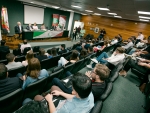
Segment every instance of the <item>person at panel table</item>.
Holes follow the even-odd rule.
[[[41,27],[41,30],[46,30],[45,24],[43,23]]]
[[[25,28],[28,30],[32,31],[33,29],[33,28],[30,22],[29,25]]]
[[[32,25],[33,29],[34,30],[38,30],[38,27],[36,23],[34,23],[33,27]]]

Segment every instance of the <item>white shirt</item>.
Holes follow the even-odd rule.
[[[133,46],[134,45],[132,41],[130,42],[124,46],[121,46],[125,49],[127,49]]]
[[[124,54],[122,53],[123,54],[118,54],[116,55],[112,54],[112,56],[108,58],[108,60],[107,61],[112,64],[116,66],[119,62],[125,58]]]
[[[117,43],[119,41],[116,39],[112,41],[111,44],[112,45]]]
[[[143,40],[144,39],[144,35],[142,33],[141,35],[137,35],[139,36],[135,39],[138,39]]]
[[[32,26],[34,30],[38,30],[38,26]]]
[[[22,32],[21,25],[19,25],[20,32]]]
[[[22,44],[20,48],[22,53],[23,53],[24,49],[24,48],[28,47],[32,47],[31,46],[30,44]]]
[[[19,67],[23,66],[21,62],[11,62],[6,65],[6,66],[8,70],[15,68],[19,68]]]

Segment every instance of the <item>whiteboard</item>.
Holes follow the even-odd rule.
[[[75,21],[74,26],[74,30],[77,26],[77,29],[80,25],[81,29],[84,27],[84,23],[82,22]]]
[[[24,24],[27,24],[31,23],[32,24],[36,22],[38,24],[43,24],[44,16],[44,8],[40,8],[26,5],[24,5]]]

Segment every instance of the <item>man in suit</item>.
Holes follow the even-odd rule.
[[[23,30],[23,27],[20,22],[17,22],[17,25],[15,27],[15,33],[18,34],[19,34],[19,39],[21,35]]]
[[[28,30],[32,31],[33,29],[32,25],[29,23],[29,25],[25,28]]]

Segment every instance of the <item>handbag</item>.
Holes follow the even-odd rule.
[[[47,102],[46,99],[41,100],[43,101],[34,101],[34,100],[27,103],[16,111],[12,113],[51,113],[49,111],[49,107]]]

